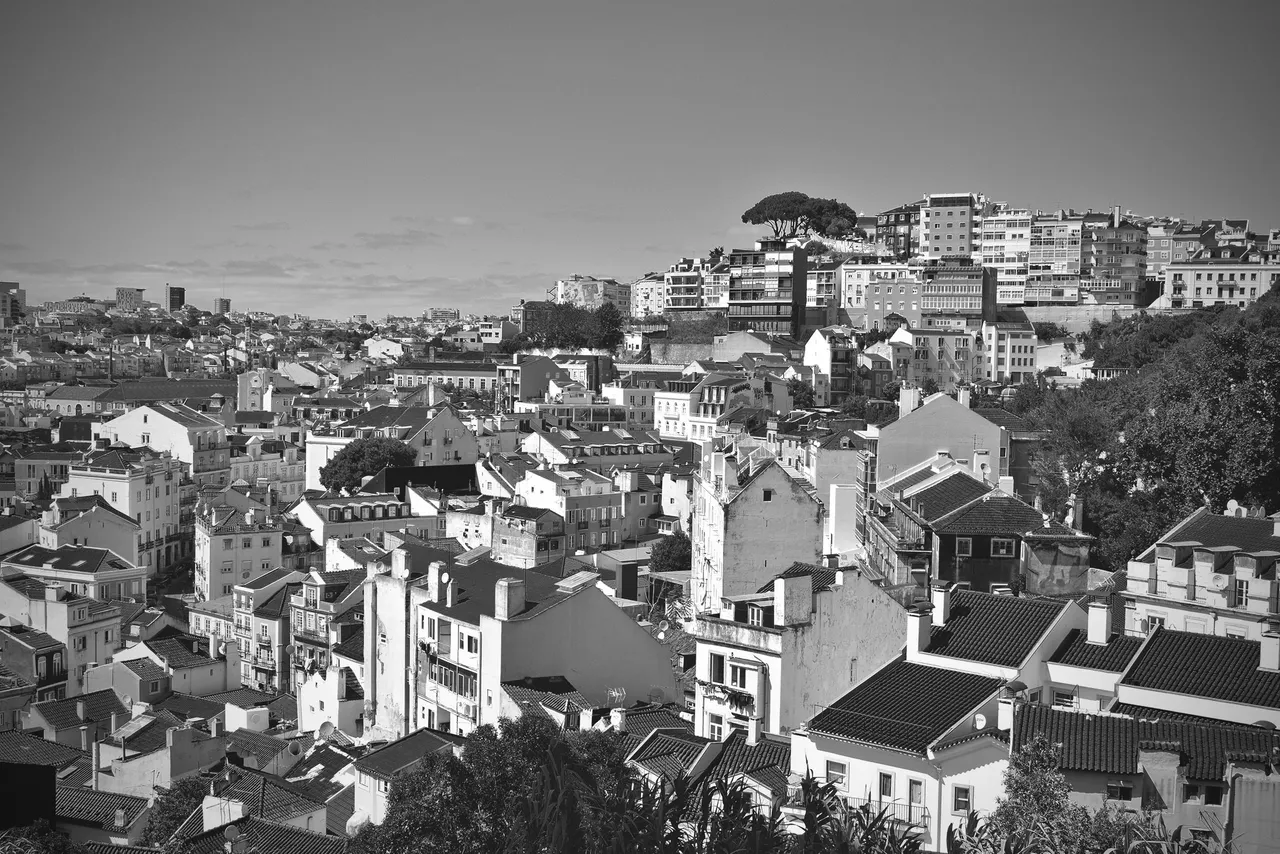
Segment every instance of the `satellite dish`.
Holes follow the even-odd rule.
[[[448,584],[451,575],[447,572],[443,572],[440,577],[440,584]]]
[[[987,717],[983,714],[979,713],[974,715],[974,724],[975,730],[981,730],[986,728],[987,722]]]
[[[130,695],[126,694],[122,698],[122,702],[125,707],[131,709],[132,705],[132,699]]]
[[[319,726],[317,733],[317,740],[324,741],[331,737],[335,729],[333,723],[329,721],[325,721]]]
[[[293,756],[298,756],[302,751],[301,745],[296,741],[291,741],[288,746],[288,753]]]
[[[1216,591],[1220,591],[1225,590],[1229,583],[1229,576],[1225,574],[1214,574],[1211,578],[1209,587]]]
[[[659,622],[658,628],[660,632],[666,632],[670,627],[669,621],[665,619]]]
[[[664,631],[659,631],[655,637],[660,641],[665,640],[665,636],[666,632]]]
[[[239,830],[233,825],[228,825],[224,831],[224,839],[229,842],[234,842],[239,838],[240,834]]]

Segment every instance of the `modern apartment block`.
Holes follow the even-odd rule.
[[[232,304],[230,298],[215,298],[213,305],[213,313],[215,316],[222,315],[224,316],[230,314]]]
[[[764,239],[757,241],[754,249],[735,249],[726,254],[730,275],[727,310],[729,331],[750,331],[786,334],[799,339],[805,315],[808,266],[807,251],[801,247],[789,247],[781,240]]]
[[[672,265],[663,276],[663,311],[680,311],[704,309],[703,298],[703,274],[708,266],[700,258],[681,258],[677,263]]]
[[[986,197],[979,193],[926,194],[920,205],[920,222],[921,238],[919,256],[928,259],[959,258],[972,258],[980,255],[983,211],[986,204]]]
[[[984,217],[982,223],[981,254],[983,266],[993,268],[996,274],[996,302],[1001,305],[1022,305],[1025,299],[1025,289],[1028,277],[1033,213],[1025,209],[1012,209],[1002,204]]]
[[[622,312],[629,312],[631,307],[631,296],[630,285],[611,278],[600,279],[590,276],[576,274],[568,278],[557,281],[554,289],[548,293],[556,303],[573,305],[592,310],[598,309],[607,303],[615,306]]]
[[[186,288],[178,286],[165,285],[165,297],[164,308],[168,311],[173,312],[180,311],[186,303]]]
[[[116,308],[122,311],[134,311],[139,310],[142,306],[144,289],[124,287],[116,287]]]
[[[1067,211],[1060,210],[1051,215],[1039,215],[1033,218],[1028,256],[1028,273],[1024,291],[1024,305],[1076,305],[1079,301],[1082,255],[1083,217]]]

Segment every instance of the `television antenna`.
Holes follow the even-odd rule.
[[[626,691],[624,687],[608,688],[607,693],[609,703],[615,707],[621,707],[625,699]]]

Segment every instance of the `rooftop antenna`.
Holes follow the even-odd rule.
[[[621,708],[626,696],[626,689],[621,687],[607,689],[608,702],[615,708]]]

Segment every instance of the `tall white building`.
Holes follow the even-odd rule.
[[[1025,209],[1011,209],[1003,205],[983,217],[981,236],[981,253],[983,266],[994,268],[996,272],[996,302],[1001,305],[1023,305],[1029,266],[1033,212]]]

